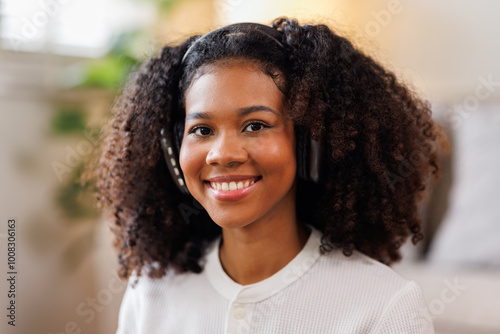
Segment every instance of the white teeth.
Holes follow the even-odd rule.
[[[232,181],[228,183],[226,182],[210,182],[211,187],[214,189],[225,191],[232,191],[245,188],[253,184],[257,181],[253,180],[247,180],[245,181],[237,181],[239,182]]]

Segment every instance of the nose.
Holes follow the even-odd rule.
[[[209,151],[206,157],[206,163],[209,165],[219,165],[225,167],[234,167],[242,164],[247,161],[249,156],[247,151],[245,149],[242,140],[233,135],[227,134],[220,134],[217,139],[213,141]]]

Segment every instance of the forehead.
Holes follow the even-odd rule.
[[[285,96],[277,86],[274,79],[269,75],[263,72],[259,65],[252,62],[244,61],[236,61],[232,62],[217,63],[203,66],[200,70],[199,74],[194,78],[186,92],[185,97],[185,101],[186,113],[197,112],[205,112],[229,109],[237,109],[254,105],[267,105],[275,108],[282,109]]]

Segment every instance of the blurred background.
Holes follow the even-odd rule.
[[[423,211],[427,240],[416,247],[404,245],[405,260],[394,268],[422,286],[437,333],[500,333],[500,96],[500,2],[493,0],[307,0],[79,0],[0,0],[0,134],[1,162],[0,285],[1,333],[115,333],[118,311],[125,285],[116,276],[117,264],[107,224],[97,211],[88,185],[79,183],[80,174],[97,144],[96,139],[116,95],[128,74],[166,43],[178,44],[192,34],[202,34],[226,24],[243,21],[267,23],[279,16],[296,17],[303,23],[325,23],[391,69],[432,104],[435,119],[445,128],[451,143],[451,151],[442,153],[443,177],[433,188]],[[9,218],[16,220],[16,327],[8,325],[7,239]],[[400,169],[402,179],[412,171],[412,160]]]

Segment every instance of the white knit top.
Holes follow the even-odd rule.
[[[326,333],[434,333],[432,322],[424,302],[421,290],[416,283],[404,279],[388,267],[358,252],[349,257],[344,256],[340,250],[321,255],[319,251],[321,232],[314,229],[301,252],[287,265],[274,275],[262,281],[248,285],[241,285],[233,281],[222,268],[218,254],[220,238],[208,248],[203,272],[199,274],[189,273],[175,274],[171,271],[161,279],[152,279],[143,274],[133,288],[136,276],[131,277],[121,305],[117,334],[218,333],[305,333],[309,334]]]

